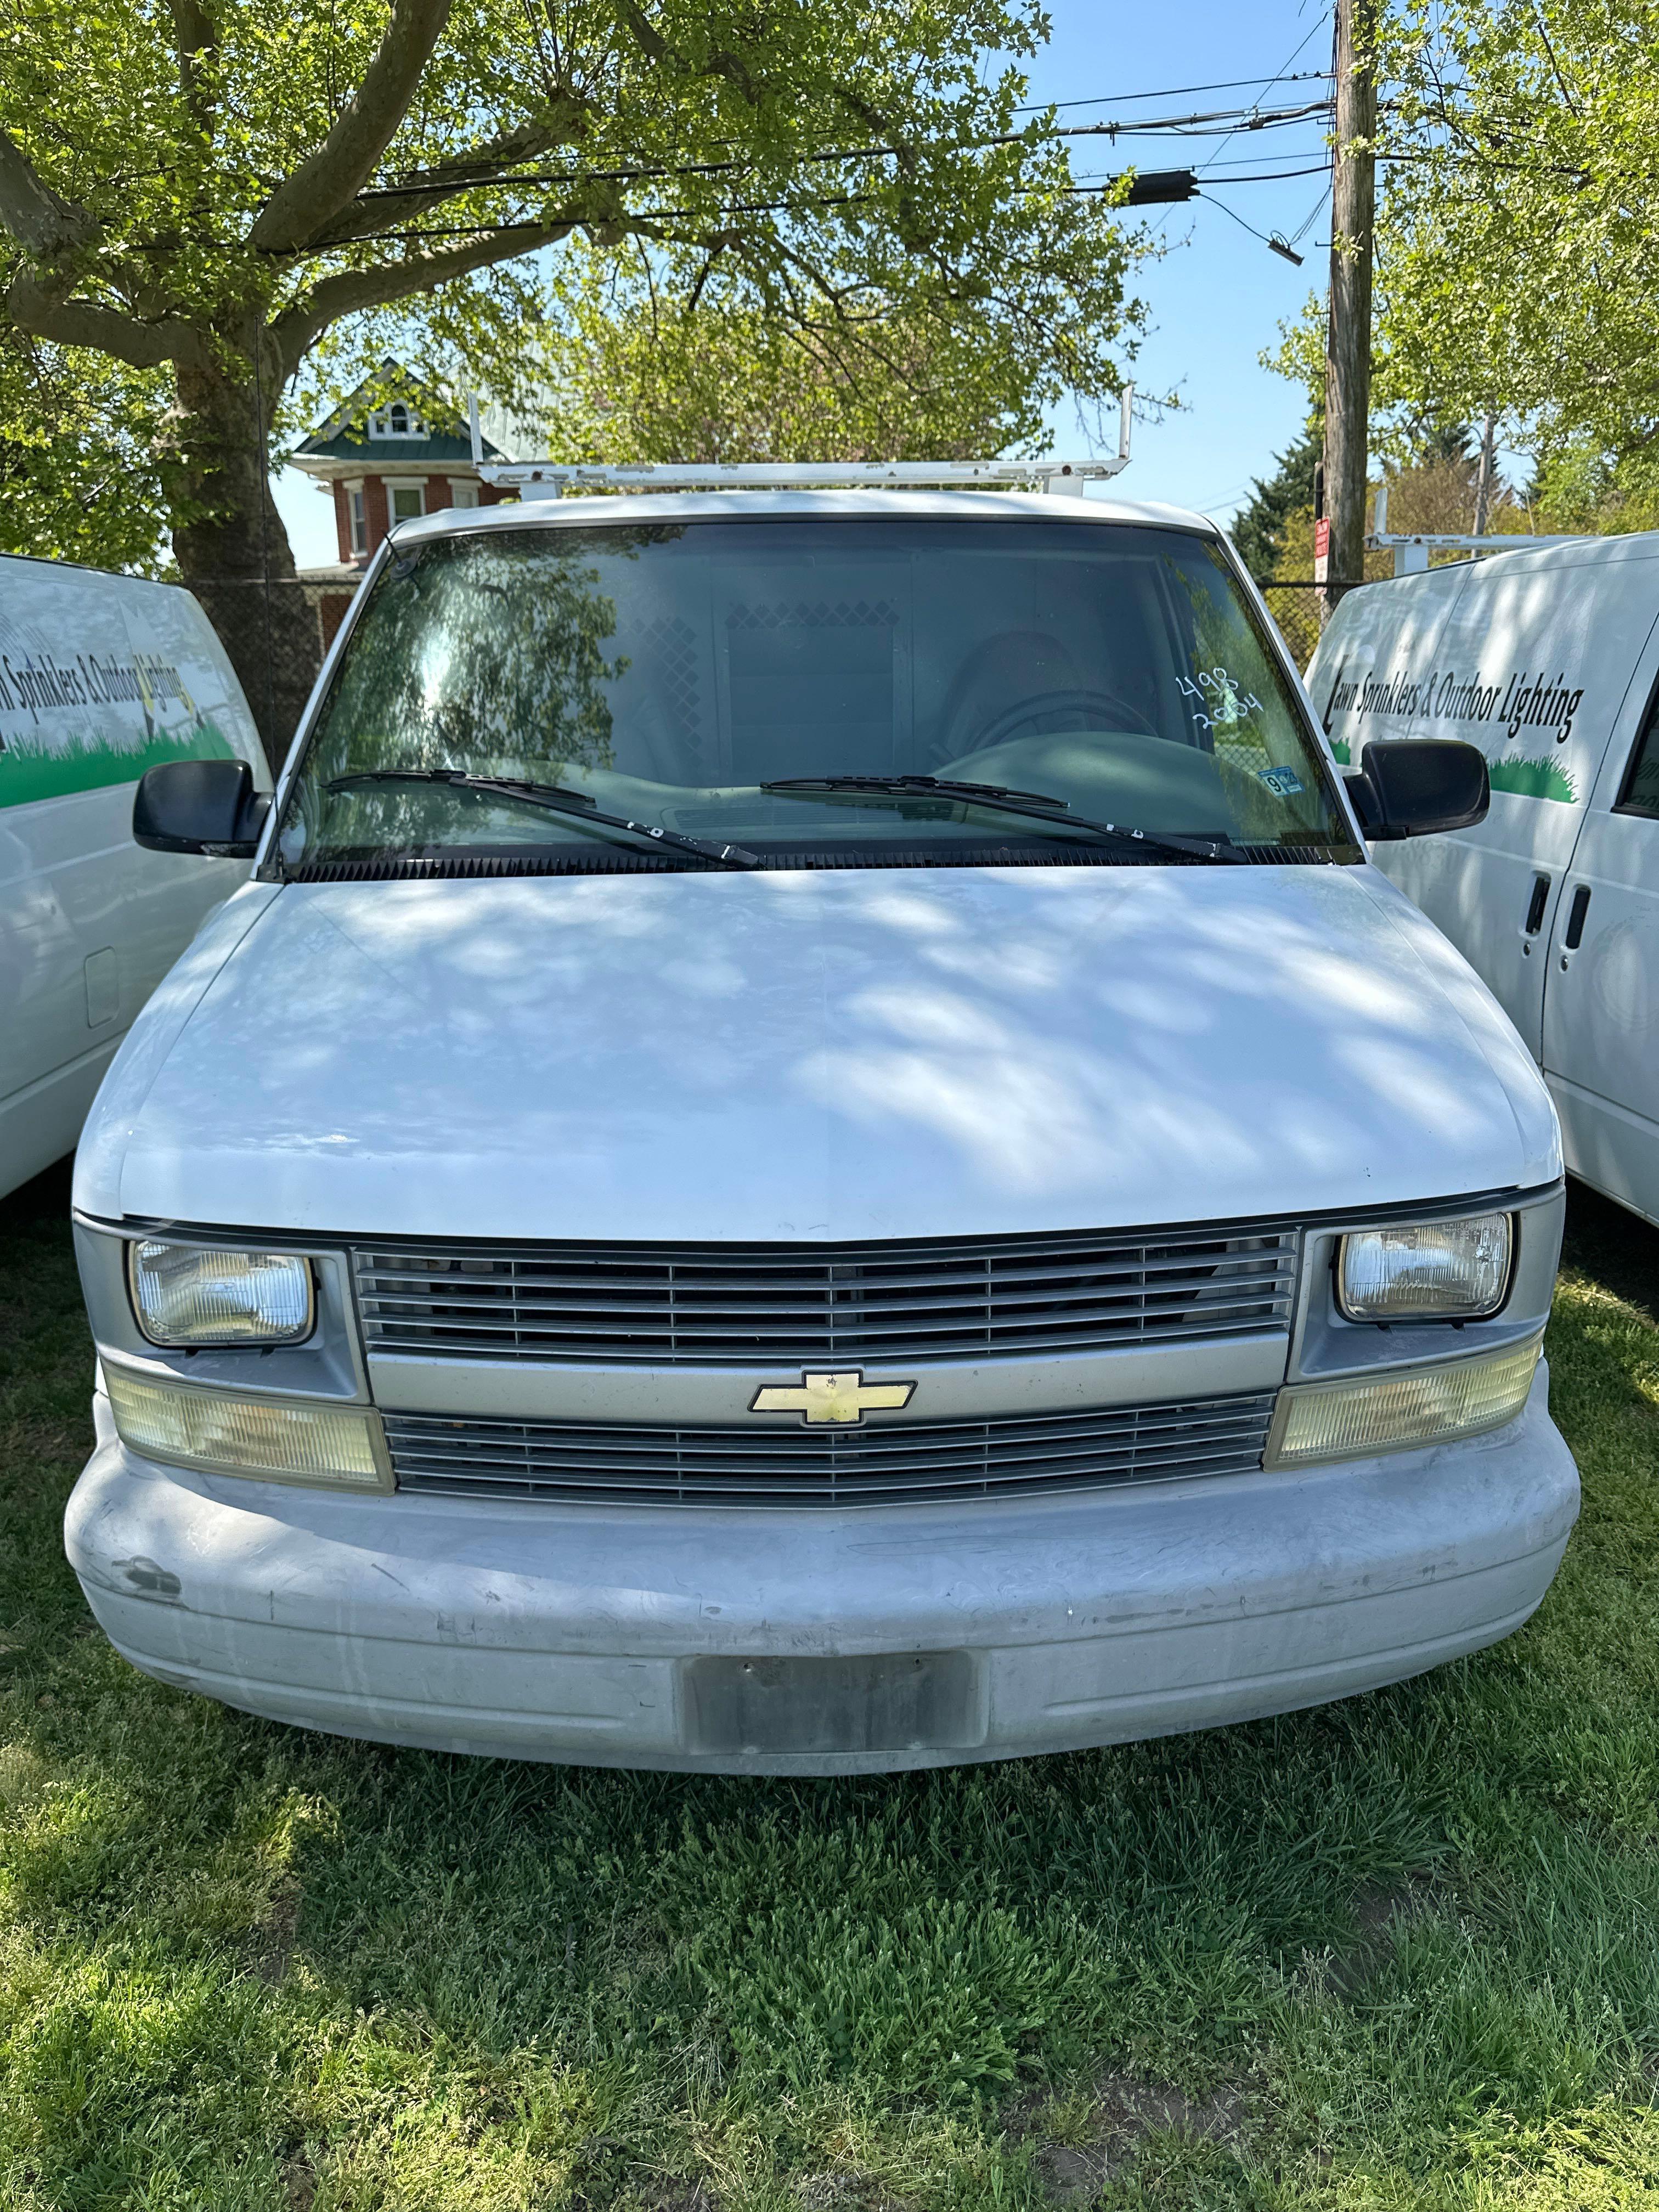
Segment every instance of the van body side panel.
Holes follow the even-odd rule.
[[[243,757],[269,788],[262,749],[228,661],[198,604],[183,591],[58,564],[0,558],[0,1192],[15,1187],[71,1148],[100,1078],[124,1033],[204,915],[246,875],[246,865],[141,852],[130,834],[133,787],[146,766],[171,758]]]
[[[1492,988],[1535,1055],[1542,1049],[1547,942],[1593,787],[1609,746],[1640,710],[1635,678],[1650,647],[1659,603],[1659,540],[1647,538],[1545,548],[1447,568],[1351,593],[1338,610],[1310,670],[1310,685],[1331,728],[1356,759],[1367,739],[1431,737],[1472,741],[1486,753],[1492,785],[1491,813],[1475,830],[1375,848],[1373,859],[1457,945]]]
[[[1542,1059],[1576,1170],[1603,1193],[1659,1222],[1659,817],[1652,810],[1653,766],[1659,758],[1659,652],[1650,649],[1585,813],[1580,836],[1556,902],[1545,990]],[[1643,763],[1642,794],[1634,804],[1620,804],[1638,750]]]

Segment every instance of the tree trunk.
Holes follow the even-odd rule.
[[[320,664],[321,643],[318,615],[305,586],[298,581],[285,527],[271,498],[265,428],[273,392],[210,371],[180,368],[178,373],[177,469],[173,545],[182,579],[207,611],[240,680],[274,770],[280,768]]]

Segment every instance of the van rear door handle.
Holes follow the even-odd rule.
[[[1589,885],[1581,884],[1575,890],[1564,942],[1565,949],[1570,951],[1577,950],[1582,941],[1585,920],[1592,890]]]
[[[1525,935],[1534,936],[1541,926],[1547,902],[1551,879],[1548,875],[1540,873],[1534,877],[1525,925]]]

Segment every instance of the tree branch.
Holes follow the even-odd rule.
[[[290,251],[313,243],[345,209],[367,181],[402,121],[435,44],[448,20],[453,0],[392,0],[392,15],[380,46],[356,94],[320,147],[270,196],[252,225],[247,242],[258,251]]]
[[[644,55],[657,66],[671,65],[687,78],[719,76],[733,84],[752,107],[761,106],[765,88],[757,82],[740,56],[727,49],[715,49],[699,64],[692,64],[657,31],[635,0],[620,0],[620,11]]]
[[[48,260],[75,249],[94,244],[100,235],[100,228],[85,211],[70,204],[44,183],[13,137],[0,130],[0,224],[31,253]]]
[[[343,271],[321,279],[306,295],[270,325],[269,334],[277,350],[283,377],[290,374],[321,333],[343,316],[384,306],[469,274],[478,269],[517,258],[560,240],[577,227],[581,218],[574,215],[550,222],[526,224],[496,232],[448,251],[418,259],[407,259],[368,269]]]
[[[203,57],[217,54],[218,28],[201,0],[171,0],[175,48],[181,93],[194,125],[204,137],[211,130],[214,100],[208,75],[203,66]]]
[[[49,342],[101,351],[140,369],[159,367],[168,362],[204,366],[210,352],[203,336],[191,322],[173,315],[146,322],[98,303],[66,298],[27,275],[18,275],[12,282],[4,297],[4,311],[16,328]]]
[[[447,199],[480,185],[496,182],[518,164],[540,157],[556,145],[569,143],[580,137],[586,112],[573,101],[569,112],[548,122],[527,124],[485,143],[471,153],[458,156],[401,179],[398,187],[367,200],[353,200],[313,243],[317,248],[331,247],[383,234]]]

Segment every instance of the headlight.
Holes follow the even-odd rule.
[[[110,1365],[104,1374],[117,1430],[125,1443],[144,1456],[237,1475],[362,1491],[386,1491],[393,1487],[377,1414],[365,1409],[245,1399],[226,1393],[155,1383]]]
[[[1502,1426],[1519,1414],[1526,1402],[1540,1350],[1541,1336],[1498,1352],[1368,1380],[1288,1388],[1281,1391],[1266,1460],[1268,1468],[1319,1463],[1433,1443]]]
[[[154,1240],[132,1243],[128,1248],[128,1272],[134,1310],[143,1335],[159,1346],[182,1347],[292,1344],[310,1336],[314,1325],[314,1289],[310,1261],[301,1255],[184,1246]]]
[[[1468,1218],[1352,1232],[1341,1238],[1337,1268],[1337,1299],[1340,1310],[1349,1320],[1376,1322],[1427,1318],[1480,1319],[1495,1313],[1504,1302],[1510,1279],[1513,1218],[1507,1213],[1491,1213]]]

